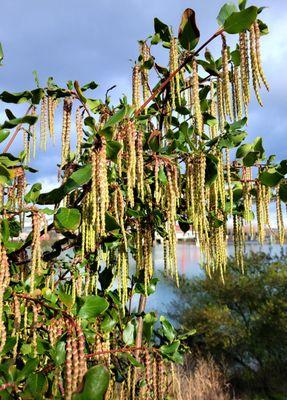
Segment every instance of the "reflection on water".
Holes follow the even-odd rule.
[[[172,288],[167,285],[161,273],[164,265],[163,252],[162,245],[157,244],[154,249],[154,255],[156,275],[161,280],[158,284],[156,293],[150,296],[148,300],[147,309],[155,311],[161,314],[167,314],[169,304],[173,300],[178,299]],[[200,275],[204,273],[200,266],[200,255],[199,248],[191,242],[182,242],[177,244],[178,267],[179,273],[184,275],[189,278]],[[262,251],[275,255],[279,255],[282,250],[278,244],[260,246],[255,242],[246,243],[246,253]],[[228,246],[228,251],[229,255],[234,255],[234,246],[230,243]],[[286,251],[286,245],[283,250]]]

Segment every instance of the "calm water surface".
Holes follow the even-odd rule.
[[[154,249],[154,255],[156,274],[160,280],[157,287],[157,291],[148,298],[147,310],[155,311],[161,314],[166,314],[171,301],[178,299],[174,289],[169,286],[165,281],[161,273],[164,267],[163,250],[162,245],[157,244]],[[197,276],[204,273],[200,266],[200,254],[199,249],[195,244],[188,242],[183,242],[177,244],[178,268],[180,274],[190,278]],[[260,246],[256,243],[251,242],[246,244],[246,253],[262,251],[275,255],[279,255],[282,250],[278,244]],[[234,248],[231,243],[228,247],[229,256],[234,254]],[[287,246],[285,246],[284,250],[286,253]]]

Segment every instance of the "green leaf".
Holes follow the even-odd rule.
[[[80,226],[81,220],[81,214],[79,210],[74,208],[69,208],[61,207],[57,212],[54,217],[54,224],[56,228],[60,231],[74,231]]]
[[[81,89],[83,92],[89,89],[92,90],[96,89],[99,85],[94,81],[92,81],[88,83],[81,87]]]
[[[116,310],[114,309],[112,309],[108,311],[108,312],[105,316],[101,324],[101,331],[106,333],[111,332],[113,328],[114,328],[118,321],[118,314]]]
[[[0,63],[2,63],[4,56],[2,45],[0,42]]]
[[[117,113],[110,117],[104,126],[102,130],[104,131],[105,129],[113,126],[122,121],[126,115],[127,110],[126,109],[125,107],[122,107]]]
[[[121,229],[120,225],[119,225],[114,217],[108,213],[106,213],[105,218],[105,223],[107,232],[115,230],[117,230]]]
[[[107,369],[104,365],[98,365],[89,369],[86,373],[84,377],[84,387],[81,393],[73,394],[73,400],[103,400],[106,392],[108,388],[110,377],[110,375]]]
[[[154,21],[154,26],[155,34],[157,34],[163,42],[170,42],[171,38],[169,27],[157,18],[155,18]]]
[[[206,162],[205,177],[205,181],[206,185],[210,186],[216,179],[218,174],[218,160],[214,156],[209,154],[209,155],[206,156]]]
[[[72,295],[67,293],[62,290],[61,289],[58,293],[59,298],[62,303],[67,307],[69,308],[73,306],[74,300],[73,302],[73,297]]]
[[[263,171],[259,176],[259,180],[265,185],[269,187],[274,187],[278,185],[282,178],[283,180],[284,176],[277,171],[275,170],[277,169],[273,168],[266,171]]]
[[[0,164],[0,183],[4,184],[9,182],[12,177],[12,175],[11,171],[6,168],[5,166]]]
[[[187,8],[184,12],[182,16],[181,22],[179,27],[178,38],[179,41],[182,47],[187,50],[190,51],[194,49],[198,43],[200,37],[200,33],[196,24],[195,13],[193,9]]]
[[[134,343],[134,339],[135,327],[131,321],[129,321],[125,328],[123,332],[123,340],[126,345],[130,346]]]
[[[146,314],[143,319],[143,333],[145,337],[145,338],[149,343],[151,341],[154,326],[158,319],[155,314],[156,313],[152,312]]]
[[[108,308],[109,304],[107,300],[102,297],[98,296],[94,296],[93,295],[85,297],[84,305],[80,308],[78,315],[80,317],[84,319],[94,318],[101,314]]]
[[[280,184],[279,193],[280,198],[283,202],[287,203],[287,185],[286,181]]]
[[[237,12],[237,7],[234,3],[230,2],[225,4],[224,4],[220,10],[220,11],[217,17],[217,21],[220,26],[224,25],[224,24],[226,20],[232,13]]]
[[[56,204],[60,202],[67,194],[77,189],[83,185],[89,182],[91,178],[91,163],[80,168],[76,171],[69,177],[65,183],[58,188],[53,190],[50,192],[41,194],[38,199],[37,203],[42,205],[51,204]]]
[[[25,201],[28,203],[35,203],[37,200],[40,194],[40,192],[42,188],[42,184],[41,183],[37,183],[33,185],[30,190],[25,196]]]
[[[172,343],[168,345],[162,345],[159,349],[162,354],[166,355],[170,355],[176,352],[178,349],[180,345],[180,341],[178,340],[177,340]]]
[[[10,232],[8,219],[7,218],[3,218],[1,222],[1,231],[2,235],[1,238],[4,243],[8,241],[10,236]]]
[[[252,144],[245,144],[241,145],[237,150],[236,155],[237,158],[242,158],[246,156],[251,150],[252,152],[253,146]]]
[[[26,102],[31,99],[31,92],[27,91],[25,91],[17,93],[12,93],[5,91],[4,91],[0,94],[0,98],[3,102],[7,103],[11,103],[18,104]]]
[[[255,151],[251,151],[243,158],[243,162],[244,166],[249,167],[253,166],[259,158],[259,153]]]
[[[162,317],[161,315],[160,320],[162,327],[163,334],[171,343],[175,338],[175,330],[171,323],[163,316]]]
[[[120,143],[116,141],[107,141],[106,150],[107,154],[107,158],[112,161],[116,163],[118,154],[122,147],[121,143]]]
[[[0,130],[0,143],[1,143],[9,136],[10,132],[9,130]]]
[[[60,365],[64,364],[66,357],[66,343],[63,341],[59,341],[56,345],[55,350],[55,354],[54,361],[56,365],[56,366],[60,366]]]
[[[241,10],[245,9],[247,2],[247,0],[238,0],[239,9]]]
[[[27,387],[29,391],[33,396],[34,399],[42,399],[42,395],[47,391],[48,387],[48,381],[46,376],[42,373],[37,373],[35,374],[29,375],[28,379],[27,380]]]
[[[240,66],[241,60],[240,52],[239,49],[237,49],[235,50],[230,53],[232,62],[233,62],[234,66]]]
[[[37,116],[27,115],[25,117],[12,119],[8,121],[5,121],[3,125],[1,125],[1,129],[11,129],[17,126],[17,125],[24,124],[34,125],[36,122],[38,118]]]
[[[225,31],[226,32],[230,34],[236,34],[245,31],[245,30],[250,28],[252,24],[256,19],[258,10],[256,6],[252,6],[239,12],[235,12],[230,15],[225,21],[223,26]]]

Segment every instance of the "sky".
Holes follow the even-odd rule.
[[[153,18],[157,17],[169,25],[173,26],[176,33],[184,9],[188,7],[193,8],[196,12],[198,24],[201,32],[201,42],[205,41],[218,28],[216,17],[224,1],[217,0],[79,0],[1,0],[1,15],[0,38],[5,54],[4,65],[0,70],[0,90],[17,91],[33,89],[35,85],[32,71],[37,70],[41,85],[45,85],[48,77],[53,76],[58,85],[64,85],[67,80],[77,80],[83,84],[93,80],[100,84],[96,94],[103,98],[107,89],[114,85],[118,85],[112,93],[112,101],[116,104],[121,95],[130,93],[132,64],[138,55],[138,41],[153,33]],[[248,130],[251,139],[261,135],[264,139],[265,147],[268,154],[276,154],[279,159],[287,158],[285,140],[287,132],[286,105],[285,97],[287,92],[286,70],[287,48],[287,2],[280,0],[258,0],[249,3],[268,7],[262,14],[261,19],[269,25],[270,34],[262,39],[262,53],[265,71],[271,87],[270,94],[263,93],[264,109],[260,108],[253,98],[249,116]],[[57,184],[55,164],[59,161],[59,146],[41,154],[31,165],[39,170],[42,184],[47,191]],[[11,152],[16,153],[21,149],[20,137],[11,148]],[[16,108],[18,117],[25,112],[25,107],[21,106]],[[4,121],[4,107],[0,107],[0,119]],[[55,125],[60,136],[60,123]],[[232,42],[232,38],[228,36],[228,42]]]

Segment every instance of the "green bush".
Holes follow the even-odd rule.
[[[196,328],[197,334],[190,339],[189,344],[192,349],[199,349],[204,354],[211,354],[217,362],[224,362],[228,369],[230,381],[240,396],[247,395],[249,400],[253,395],[265,396],[269,399],[286,399],[287,391],[286,373],[287,365],[287,283],[286,255],[282,254],[275,258],[263,253],[252,253],[245,261],[245,271],[244,275],[235,265],[234,260],[230,258],[224,284],[219,275],[211,278],[204,276],[190,280],[182,279],[180,299],[172,309],[176,311],[171,316],[186,329]]]

